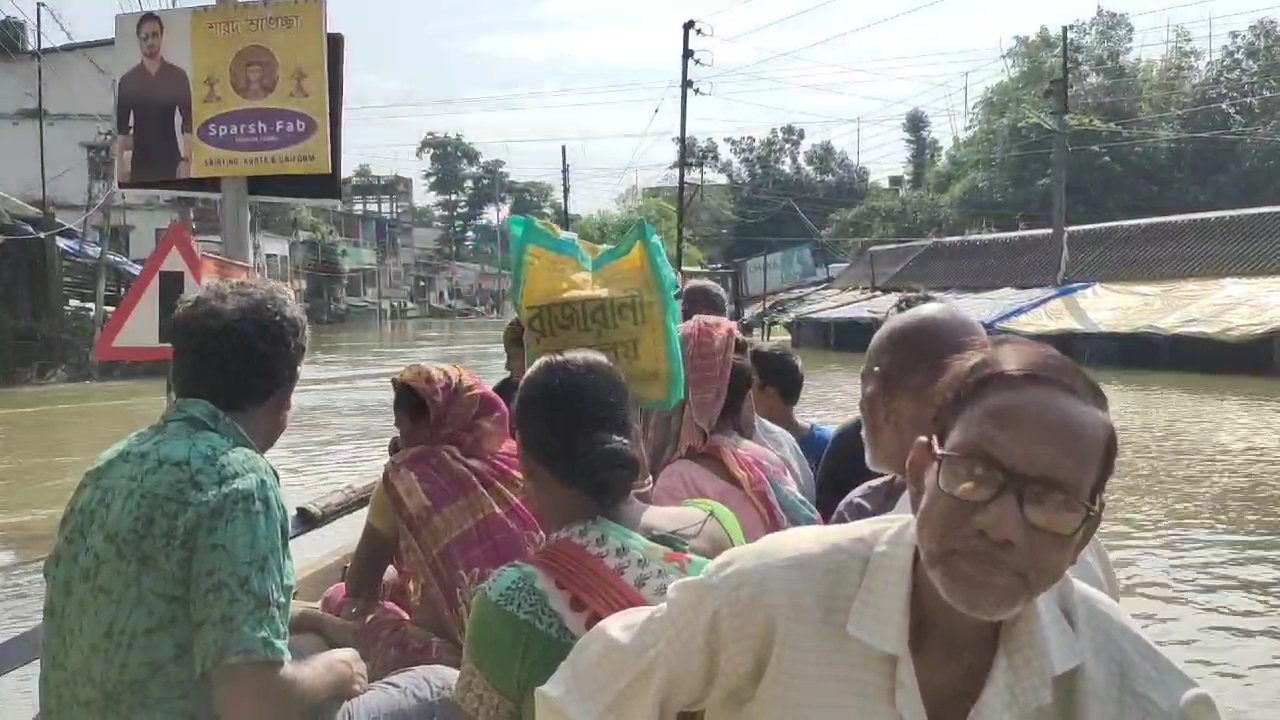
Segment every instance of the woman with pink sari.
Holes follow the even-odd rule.
[[[343,583],[328,590],[320,606],[327,616],[310,627],[332,645],[355,647],[368,664],[370,681],[413,666],[432,665],[460,666],[466,621],[473,593],[494,570],[522,558],[543,540],[536,519],[523,500],[525,492],[505,403],[468,371],[458,366],[411,365],[392,380],[398,442],[392,441],[392,455],[371,500],[368,518]]]
[[[817,510],[802,496],[785,465],[774,453],[753,441],[755,415],[750,393],[753,380],[746,339],[739,334],[735,323],[725,318],[701,315],[683,323],[679,328],[686,382],[686,399],[664,422],[656,419],[645,428],[654,445],[663,445],[663,439],[675,439],[674,447],[667,451],[659,450],[654,454],[669,454],[675,459],[654,464],[662,466],[654,483],[653,499],[656,504],[675,505],[702,498],[721,503],[735,514],[747,541],[794,526],[821,524]]]

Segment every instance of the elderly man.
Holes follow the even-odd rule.
[[[702,709],[710,717],[831,719],[853,717],[916,720],[1115,720],[1124,719],[1219,720],[1215,701],[1141,633],[1115,602],[1066,574],[1099,527],[1118,448],[1105,394],[1087,374],[1048,346],[1025,340],[984,347],[960,358],[945,379],[945,400],[933,415],[928,432],[910,445],[905,471],[913,515],[892,515],[844,525],[802,528],[770,536],[721,556],[702,576],[674,584],[664,605],[627,610],[607,618],[586,634],[537,698],[539,720],[649,720]]]
[[[783,428],[761,416],[756,416],[756,440],[777,455],[787,467],[802,495],[811,503],[815,500],[814,474],[800,446],[794,437]],[[712,280],[696,279],[686,283],[681,292],[681,312],[683,322],[697,315],[710,315],[718,317],[728,317],[728,297],[723,288]],[[650,471],[655,475],[662,469],[650,467]]]
[[[927,433],[932,417],[943,398],[938,384],[956,356],[989,342],[983,326],[946,303],[930,301],[890,316],[871,341],[862,370],[860,404],[867,465],[886,476],[861,485],[849,494],[829,519],[833,523],[850,522],[889,513],[910,513],[905,470],[908,456],[915,439]],[[1119,601],[1119,586],[1112,564],[1099,539],[1092,538],[1071,571],[1072,575]],[[1013,338],[994,338],[989,341],[997,345],[1017,340]]]

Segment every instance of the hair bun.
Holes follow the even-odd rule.
[[[578,465],[585,476],[583,486],[592,489],[591,496],[604,507],[612,507],[630,494],[641,469],[641,463],[628,438],[611,432],[600,431],[592,433],[583,439],[578,452]]]

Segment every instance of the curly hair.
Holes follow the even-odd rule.
[[[260,407],[279,392],[296,386],[309,341],[309,328],[305,313],[286,287],[271,281],[257,279],[213,282],[180,300],[172,320],[170,335],[173,352],[171,375],[175,398],[202,399],[225,412],[241,412]]]

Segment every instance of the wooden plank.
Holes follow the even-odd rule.
[[[0,644],[0,676],[4,676],[13,671],[39,659],[42,639],[42,625],[38,625]]]
[[[366,507],[377,481],[359,486],[349,486],[329,493],[299,507],[290,521],[290,541]],[[40,659],[42,636],[42,623],[0,644],[0,677]]]

